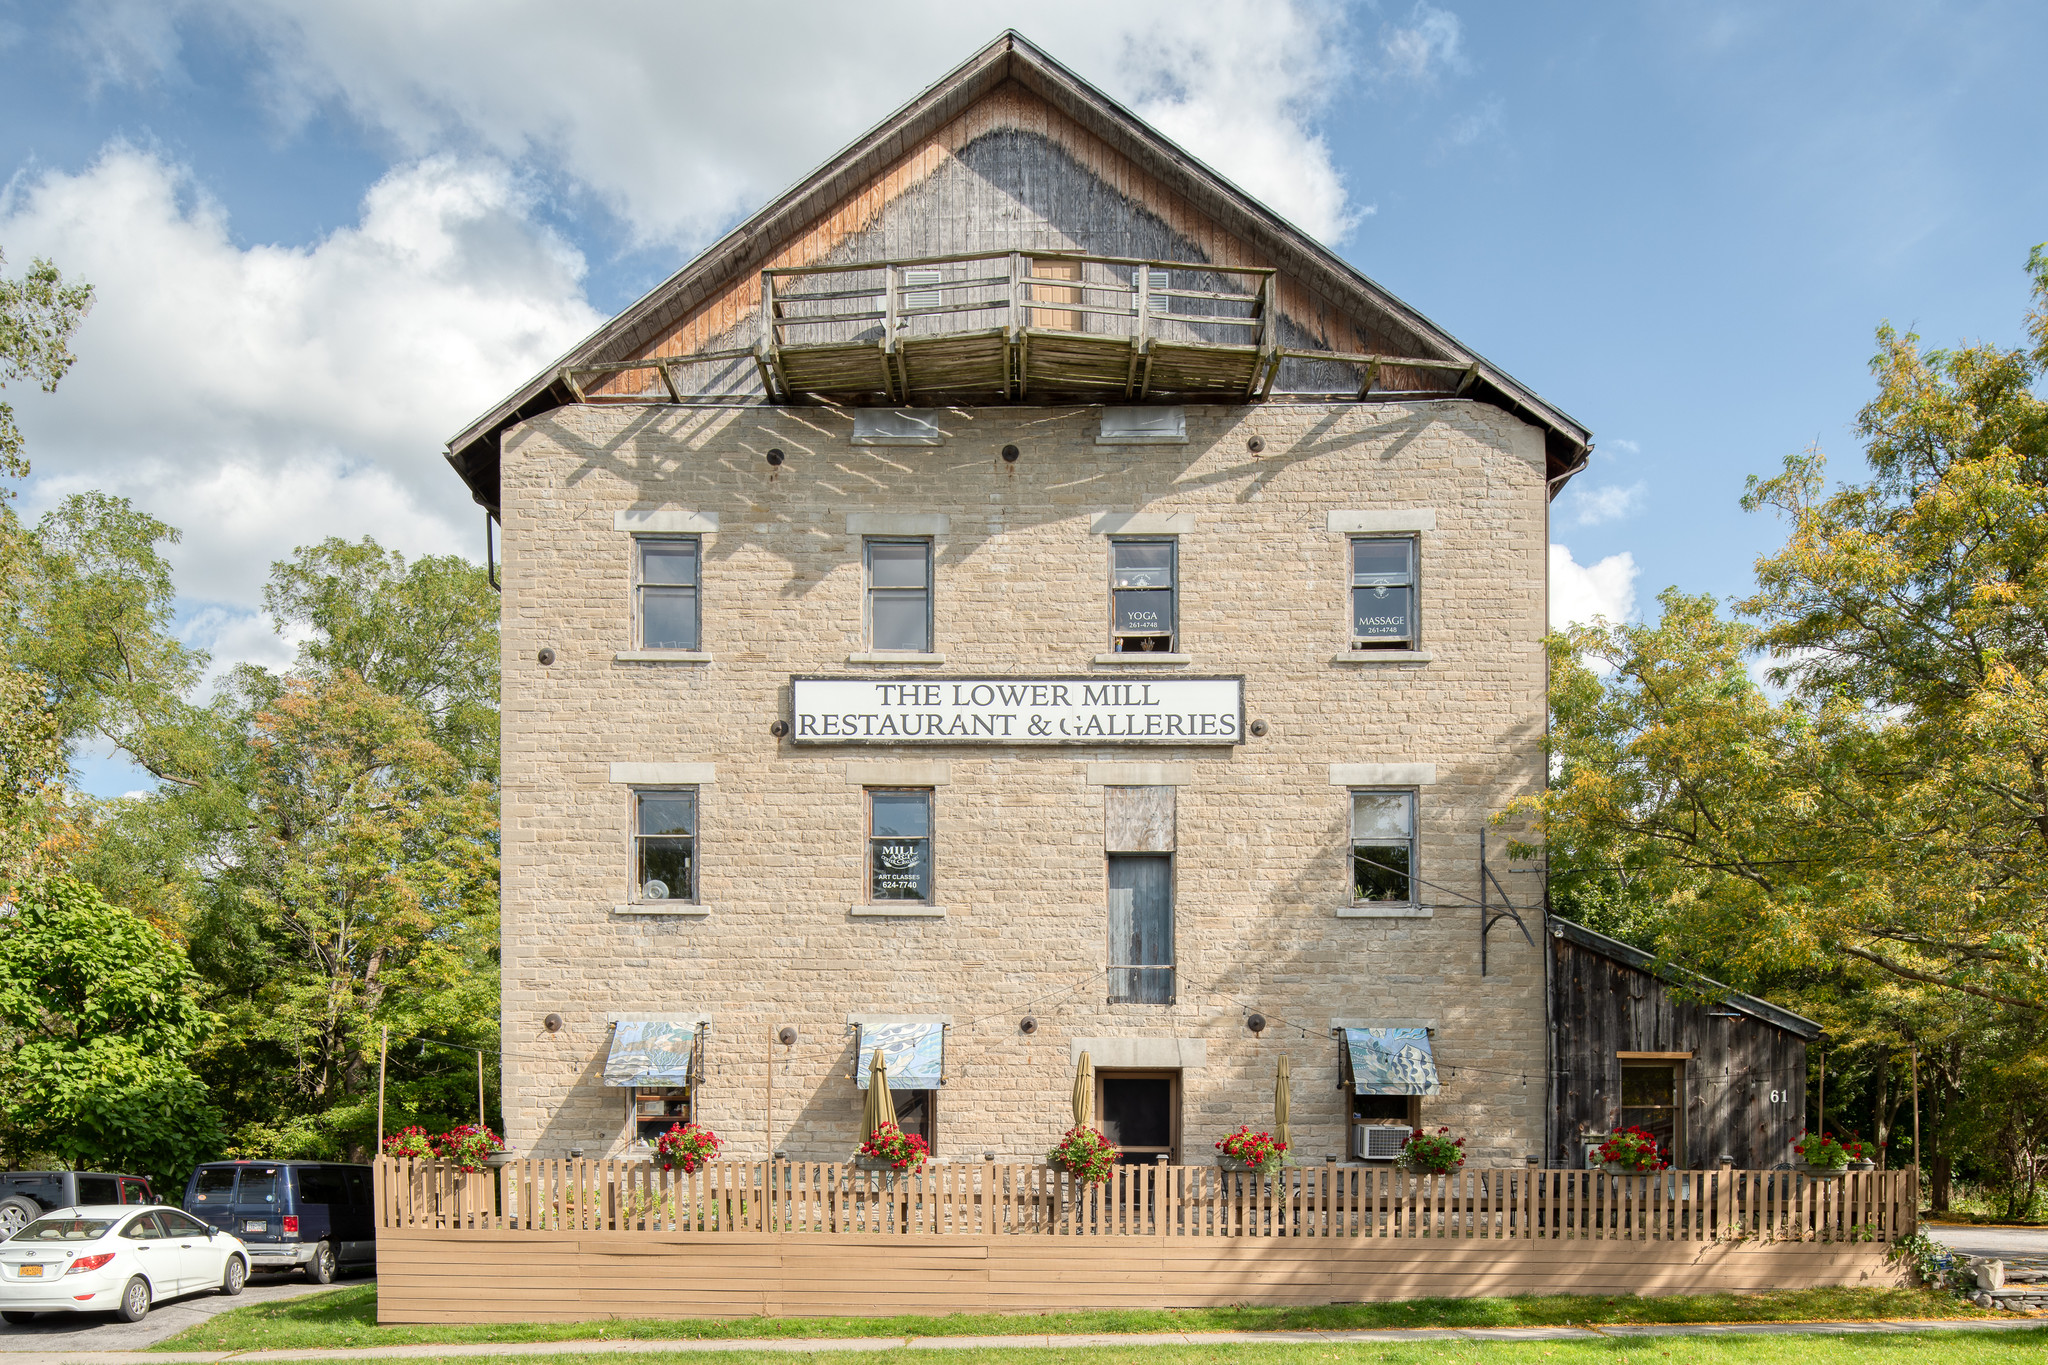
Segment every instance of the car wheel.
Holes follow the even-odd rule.
[[[305,1270],[307,1280],[317,1284],[331,1284],[336,1276],[337,1267],[335,1251],[331,1243],[322,1241],[317,1247]]]
[[[38,1216],[40,1211],[37,1207],[18,1198],[10,1198],[0,1201],[0,1241],[10,1238]]]
[[[37,1314],[32,1312],[22,1311],[5,1311],[0,1313],[0,1319],[11,1325],[23,1325],[33,1320]]]
[[[239,1256],[230,1256],[227,1262],[220,1291],[224,1296],[237,1296],[241,1294],[245,1286],[247,1270],[243,1259]]]
[[[122,1321],[131,1323],[140,1322],[145,1318],[151,1308],[151,1290],[142,1276],[135,1276],[129,1280],[123,1291],[117,1314]]]

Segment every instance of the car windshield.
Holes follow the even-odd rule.
[[[87,1241],[103,1237],[113,1221],[105,1218],[49,1217],[30,1223],[9,1240],[16,1242],[54,1242]]]

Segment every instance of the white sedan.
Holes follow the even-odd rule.
[[[51,1211],[0,1243],[0,1319],[18,1325],[43,1312],[115,1312],[126,1322],[141,1321],[155,1301],[208,1289],[233,1296],[243,1292],[250,1255],[239,1239],[166,1206],[89,1205]]]

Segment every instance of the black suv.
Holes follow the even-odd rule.
[[[310,1281],[328,1284],[342,1269],[375,1264],[375,1228],[372,1174],[368,1166],[309,1161],[242,1161],[201,1164],[190,1177],[182,1208],[192,1216],[232,1234],[246,1246],[253,1271],[302,1268]]]
[[[158,1202],[146,1178],[141,1176],[66,1171],[0,1172],[0,1240],[5,1240],[50,1209],[78,1205],[151,1204]]]

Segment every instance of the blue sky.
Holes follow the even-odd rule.
[[[887,4],[851,24],[842,5],[799,0],[771,8],[363,0],[323,10],[248,0],[102,0],[62,7],[0,0],[0,244],[14,270],[38,252],[95,281],[102,299],[79,342],[80,365],[53,400],[14,391],[37,468],[22,501],[30,513],[76,487],[111,487],[186,529],[177,554],[186,629],[224,661],[289,657],[256,610],[267,565],[304,539],[372,533],[410,552],[480,552],[481,519],[438,455],[450,432],[754,207],[1010,23],[1330,243],[1365,271],[1594,429],[1596,461],[1556,505],[1561,610],[1643,610],[1665,584],[1732,597],[1780,529],[1736,506],[1745,477],[1816,441],[1852,474],[1874,325],[1887,317],[1937,343],[2020,339],[2026,251],[2048,235],[2041,129],[2048,126],[2048,8],[2037,4],[1447,4],[1179,3]],[[87,784],[112,791],[132,780],[119,764],[93,764]],[[831,33],[775,60],[778,34]]]

